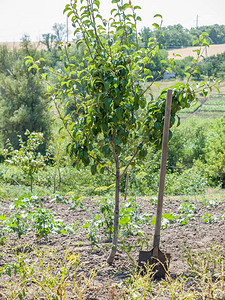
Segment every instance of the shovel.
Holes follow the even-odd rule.
[[[161,159],[160,176],[158,197],[157,208],[156,220],[154,236],[153,249],[150,251],[139,251],[139,259],[138,263],[140,270],[141,268],[141,273],[145,273],[146,269],[146,265],[154,265],[153,270],[155,274],[153,279],[158,279],[165,278],[165,274],[167,273],[169,265],[170,259],[170,254],[161,252],[159,248],[160,240],[160,234],[162,214],[163,199],[165,182],[166,168],[167,157],[168,143],[171,110],[172,98],[172,89],[168,89],[167,95],[164,124],[163,132],[162,151]]]

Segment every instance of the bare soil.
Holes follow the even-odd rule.
[[[130,276],[134,267],[131,261],[126,253],[120,249],[118,250],[115,261],[111,266],[106,263],[107,256],[109,251],[107,242],[105,236],[102,235],[97,247],[91,246],[87,236],[87,230],[81,226],[88,220],[92,219],[95,215],[100,213],[99,209],[100,204],[97,198],[83,199],[83,208],[78,208],[70,211],[68,203],[53,203],[47,198],[43,198],[43,206],[53,211],[59,219],[63,219],[65,223],[69,224],[77,222],[81,224],[76,233],[65,235],[51,234],[48,239],[37,239],[32,232],[22,238],[21,241],[16,241],[16,237],[12,234],[9,235],[9,239],[6,244],[0,246],[0,266],[12,262],[12,249],[18,249],[24,244],[28,245],[32,256],[32,249],[36,247],[40,249],[47,246],[55,249],[59,258],[63,259],[67,247],[70,251],[80,255],[81,261],[85,263],[82,271],[88,273],[95,269],[99,270],[92,283],[93,288],[88,289],[86,295],[85,299],[94,300],[112,299],[113,288],[112,287],[114,283],[121,284]],[[207,251],[213,244],[217,244],[223,249],[225,249],[225,222],[221,217],[225,210],[225,191],[221,191],[215,199],[212,198],[210,193],[206,194],[205,199],[197,203],[195,197],[187,201],[195,205],[193,216],[186,225],[182,226],[176,221],[171,223],[161,231],[161,251],[171,254],[170,273],[174,276],[180,275],[188,269],[184,259],[184,243],[186,243],[193,249],[197,251]],[[175,213],[180,214],[179,209],[181,203],[188,200],[184,197],[169,197],[165,199],[163,213]],[[154,216],[156,212],[156,205],[152,203],[146,198],[138,198],[137,203],[141,205],[142,209],[139,213],[150,213]],[[151,249],[154,226],[145,224],[142,229],[145,235],[149,237],[149,248]],[[125,238],[131,245],[135,245],[140,237],[135,235],[131,235]],[[137,262],[139,253],[138,247],[134,247],[129,254],[133,257],[134,261]],[[10,278],[3,274],[0,280],[0,299],[6,299],[1,293],[1,285]],[[4,214],[11,214],[8,210],[8,201],[1,201],[2,208]],[[34,299],[29,295],[24,299]],[[205,220],[201,217],[208,216]],[[67,299],[77,299],[72,297]],[[120,240],[125,239],[121,237]],[[48,254],[46,260],[48,261]]]

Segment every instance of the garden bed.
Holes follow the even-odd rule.
[[[37,237],[37,226],[32,225],[32,218],[29,219],[19,240],[17,231],[3,234],[6,221],[2,221],[1,260],[0,299],[49,299],[171,299],[170,287],[177,282],[179,277],[179,283],[189,276],[182,284],[182,292],[177,291],[178,295],[183,293],[201,295],[206,292],[205,287],[196,282],[196,271],[201,272],[201,261],[208,255],[210,264],[216,265],[214,272],[208,266],[207,275],[211,274],[212,281],[216,282],[216,275],[219,279],[217,260],[220,252],[223,261],[225,245],[224,231],[225,203],[224,195],[221,191],[214,199],[210,196],[200,197],[169,197],[165,199],[163,225],[161,240],[161,249],[172,256],[169,273],[165,282],[153,282],[144,298],[142,285],[134,287],[138,276],[135,272],[134,262],[138,260],[139,249],[146,249],[147,243],[151,247],[154,230],[154,216],[156,209],[156,199],[141,198],[129,200],[122,204],[121,231],[119,248],[113,265],[109,266],[106,261],[110,245],[108,240],[109,234],[106,223],[110,226],[110,219],[104,211],[103,206],[111,210],[109,199],[89,198],[75,198],[71,200],[59,196],[54,198],[34,198],[30,201],[36,205],[27,207],[22,204],[9,208],[9,201],[1,201],[2,211],[6,218],[10,218],[15,211],[22,213],[42,208],[50,211],[62,232],[67,230],[67,234],[57,233],[53,225],[50,231]],[[217,283],[214,293],[218,297],[210,299],[222,299],[223,292]],[[79,297],[79,290],[84,289]],[[132,298],[135,293],[137,293],[137,298]],[[219,254],[214,257],[216,250]],[[65,298],[63,292],[65,286]],[[92,279],[88,282],[92,275]]]

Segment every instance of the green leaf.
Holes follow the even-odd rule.
[[[83,228],[88,228],[92,225],[90,223],[86,222],[83,226]]]
[[[100,6],[100,1],[99,0],[95,0],[94,3],[99,9]]]
[[[91,171],[92,175],[95,175],[97,172],[97,166],[96,165],[92,165],[91,167]]]
[[[111,153],[110,150],[109,146],[107,145],[105,145],[102,149],[102,153],[103,153],[105,157],[109,157],[110,153]]]
[[[193,40],[192,46],[194,46],[200,43],[198,42],[200,41],[196,40],[194,42]]]
[[[71,17],[69,16],[73,15],[73,11],[69,11],[67,15],[67,17]]]
[[[115,137],[114,139],[114,143],[117,145],[121,144],[121,139],[119,137]]]
[[[159,24],[155,23],[154,23],[151,25],[157,29],[161,28],[160,27]]]
[[[108,109],[109,108],[111,103],[112,103],[112,99],[107,97],[106,97],[104,102],[105,108],[107,111]]]
[[[129,223],[130,219],[128,216],[124,216],[126,217],[122,217],[119,221],[119,224],[123,226],[124,226]]]
[[[153,16],[155,17],[154,18],[158,17],[162,18],[162,15],[158,14],[157,14]]]
[[[214,87],[218,92],[219,94],[220,92],[220,90],[218,86],[214,86]]]
[[[180,122],[181,120],[179,116],[177,116],[178,122],[177,123],[177,127],[180,126]]]
[[[130,8],[130,4],[129,3],[125,3],[123,6],[124,11],[125,10],[129,8]]]
[[[175,218],[173,214],[169,213],[166,213],[162,215],[162,218],[166,218],[168,220],[174,220]]]
[[[155,84],[160,90],[160,85],[156,82],[154,82],[154,86]]]
[[[151,224],[154,225],[156,224],[156,218],[155,215],[151,221]]]
[[[100,172],[100,174],[104,174],[105,168],[103,167],[101,167]]]
[[[144,158],[147,154],[147,150],[145,149],[143,149],[139,151],[138,156],[140,159]]]
[[[147,103],[145,98],[142,98],[139,103],[141,108],[144,109],[146,107],[146,103]]]
[[[113,8],[110,13],[111,15],[116,11],[118,11],[114,8]]]
[[[158,131],[161,127],[161,123],[159,122],[155,122],[154,124],[154,128]]]
[[[199,56],[200,54],[200,50],[198,49],[194,50],[191,52],[196,52]]]

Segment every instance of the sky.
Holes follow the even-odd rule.
[[[63,15],[63,10],[66,4],[71,0],[0,0],[0,42],[14,42],[21,41],[21,39],[25,34],[30,36],[31,41],[40,41],[42,34],[52,32],[53,23],[62,23],[66,24],[66,15]],[[133,5],[138,5],[142,7],[138,14],[142,17],[142,22],[139,22],[139,29],[145,26],[151,28],[151,25],[154,21],[153,15],[160,14],[163,16],[163,26],[179,24],[186,28],[196,27],[196,20],[198,15],[198,26],[216,24],[225,25],[225,0],[160,0],[131,0]],[[107,11],[110,11],[111,7],[111,0],[100,0],[103,14],[107,17]],[[71,40],[73,36],[72,29],[69,22],[69,39]]]

